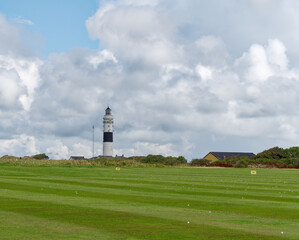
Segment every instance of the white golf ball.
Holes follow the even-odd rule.
[[[187,224],[191,223],[189,222],[188,220]]]
[[[280,233],[283,234],[283,232]]]

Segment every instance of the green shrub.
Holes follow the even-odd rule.
[[[204,159],[192,159],[192,161],[190,163],[191,166],[209,166],[211,162],[210,160]]]
[[[279,159],[286,158],[287,156],[287,154],[284,149],[278,147],[274,147],[272,148],[271,148],[260,153],[255,156],[254,159],[262,158],[275,159]]]
[[[152,164],[162,164],[172,166],[183,164],[186,164],[187,162],[187,161],[183,156],[175,157],[170,156],[166,157],[165,157],[161,155],[149,155],[139,160],[143,163]]]
[[[299,146],[295,147],[291,147],[286,149],[284,149],[285,154],[286,152],[287,157],[294,158],[299,158]]]
[[[219,161],[216,161],[210,164],[210,166],[221,167],[232,167],[234,166],[230,163],[227,163],[221,160],[217,160]]]
[[[233,165],[237,163],[237,162],[241,160],[247,162],[248,162],[252,159],[248,157],[235,156],[233,156],[228,158],[222,161],[229,164],[233,164]]]
[[[244,160],[245,159],[241,159],[237,161],[234,166],[236,168],[247,168],[248,166],[248,161]]]
[[[298,168],[299,168],[299,159],[295,159],[297,160],[294,160],[293,165],[293,167]]]
[[[186,164],[187,162],[186,158],[182,156],[178,156],[180,157],[177,157],[177,162],[180,164]]]
[[[150,155],[152,154],[149,155],[145,157],[140,160],[143,163],[148,163],[152,164],[163,163],[165,158],[161,155]]]
[[[49,159],[49,157],[44,153],[41,154],[33,155],[32,158],[40,160],[45,159]]]

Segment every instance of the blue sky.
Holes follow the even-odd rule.
[[[85,24],[86,20],[95,13],[99,6],[101,0],[25,0],[0,0],[0,13],[4,14],[8,20],[12,21],[29,20],[34,24],[21,24],[32,34],[30,38],[29,40],[27,36],[27,43],[30,47],[44,58],[48,56],[48,54],[55,52],[61,52],[69,50],[75,47],[83,47],[93,49],[98,48],[98,41],[91,40],[88,35]],[[35,39],[34,44],[32,44],[32,35],[33,35]]]
[[[189,159],[202,157],[211,151],[241,151],[257,153],[273,146],[287,147],[299,145],[299,21],[299,0],[249,0],[245,1],[227,0],[91,0],[87,1],[79,0],[50,1],[42,0],[0,0],[0,156],[5,154],[21,156],[44,152],[54,159],[67,158],[71,155],[92,156],[92,125],[96,127],[96,154],[102,154],[102,117],[108,104],[115,118],[114,147],[115,154],[136,155],[158,154],[178,156],[183,155]]]

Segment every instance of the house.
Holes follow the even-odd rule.
[[[210,152],[202,159],[211,160],[209,161],[214,162],[220,160],[224,160],[230,157],[246,157],[251,158],[256,155],[254,153],[240,152]]]
[[[85,159],[84,156],[72,156],[71,155],[70,160],[80,160]]]

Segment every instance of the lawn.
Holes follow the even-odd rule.
[[[299,239],[299,170],[263,169],[257,169],[257,175],[251,175],[249,169],[175,168],[121,168],[119,172],[114,168],[87,167],[19,166],[0,165],[0,239],[106,239],[116,240],[121,239],[133,240],[140,239],[251,239]]]

